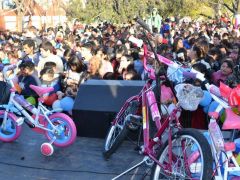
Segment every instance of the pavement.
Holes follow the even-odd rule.
[[[139,153],[133,149],[137,146],[128,141],[124,142],[115,154],[107,161],[102,157],[102,151],[104,143],[104,139],[100,139],[81,137],[77,137],[76,142],[68,148],[55,148],[54,154],[49,157],[43,156],[40,151],[40,147],[42,143],[47,142],[44,135],[33,132],[28,126],[24,125],[21,136],[15,141],[11,143],[6,143],[0,142],[0,167],[1,179],[8,180],[76,180],[86,180],[90,179],[99,180],[106,180],[111,179],[142,160],[144,156],[137,154]],[[144,177],[146,170],[148,169],[146,165],[143,165],[139,168],[138,168],[119,179],[124,180],[129,179],[133,180],[144,179],[148,179],[150,176]]]

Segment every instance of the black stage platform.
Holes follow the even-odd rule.
[[[64,149],[60,148],[55,148],[54,154],[50,157],[46,157],[41,154],[40,149],[41,144],[46,141],[45,137],[39,134],[32,132],[28,127],[24,125],[22,134],[18,140],[12,143],[6,143],[0,142],[0,165],[1,179],[6,180],[89,180],[105,180],[110,179],[119,174],[127,168],[136,164],[142,160],[143,156],[139,155],[134,149],[135,146],[129,142],[125,142],[119,150],[114,154],[110,160],[105,161],[102,156],[102,151],[104,140],[91,138],[78,137],[74,145]],[[142,179],[143,175],[147,168],[146,166],[143,166],[120,179],[124,180],[128,179],[135,180]],[[149,179],[149,175],[148,177],[144,179]]]

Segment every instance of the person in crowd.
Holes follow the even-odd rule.
[[[19,66],[20,70],[20,74],[18,77],[18,84],[19,89],[17,89],[19,94],[20,94],[27,98],[28,97],[32,96],[33,97],[37,97],[36,93],[28,86],[33,85],[40,86],[41,84],[41,83],[35,70],[35,65],[34,63],[30,61],[25,61],[27,62],[22,62]]]
[[[215,33],[213,37],[213,45],[216,46],[220,45],[221,40],[221,36],[219,34]]]
[[[67,48],[67,50],[66,48],[63,54],[62,60],[64,68],[64,71],[67,71],[68,69],[68,62],[72,55],[73,56],[75,54],[73,50],[71,48]]]
[[[102,64],[101,64],[102,62],[100,58],[96,56],[94,56],[89,60],[88,69],[88,74],[87,79],[102,79],[101,75],[100,74],[100,69]]]
[[[47,66],[40,72],[40,76],[41,86],[44,87],[53,87],[54,89],[55,90],[49,93],[44,94],[44,104],[51,106],[56,99],[57,101],[57,97],[56,92],[60,90],[61,88],[59,78],[54,76],[55,74],[53,68],[49,67],[51,66]]]
[[[93,54],[92,53],[93,47],[93,43],[89,42],[85,42],[87,43],[84,43],[81,47],[80,51],[81,55],[84,59],[85,62],[87,62],[92,58]]]
[[[113,68],[111,63],[110,60],[110,54],[108,54],[108,50],[106,46],[105,48],[103,48],[101,53],[99,52],[100,54],[97,55],[101,58],[101,67],[99,71],[99,72],[102,78],[107,72],[113,72]]]
[[[67,102],[68,106],[67,108],[70,114],[72,114],[71,110],[72,110],[75,98],[76,98],[79,86],[81,84],[84,82],[87,76],[86,68],[83,62],[76,56],[72,56],[69,60],[68,64],[69,68],[65,75],[65,79],[63,81],[63,87],[62,91],[57,91],[57,99],[53,104],[53,109],[56,105],[57,104],[63,104],[63,106],[57,108],[61,108],[65,111],[66,107],[64,107],[64,102]]]
[[[219,86],[220,84],[220,82],[224,82],[228,79],[226,78],[233,73],[233,65],[232,61],[228,60],[227,60],[223,61],[223,62],[219,71],[213,73],[212,76],[212,80],[215,85]]]
[[[43,42],[40,47],[41,57],[40,55],[40,60],[37,67],[39,73],[40,73],[42,69],[43,69],[46,62],[52,62],[56,63],[57,67],[56,73],[63,73],[63,63],[60,57],[56,55],[53,54],[53,48],[52,44],[48,41],[44,42]]]
[[[139,50],[138,49],[134,49],[132,53],[131,52],[131,56],[133,59],[134,69],[135,69],[139,76],[141,76],[141,75],[143,72],[144,71],[143,62],[140,58],[139,54]]]
[[[63,81],[63,90],[65,93],[65,95],[70,96],[75,98],[78,90],[78,86],[84,82],[87,74],[86,73],[86,67],[82,61],[75,55],[71,57],[68,62],[69,69],[65,72],[65,77]]]
[[[161,26],[162,22],[162,18],[158,12],[158,9],[157,8],[153,8],[149,18],[147,21],[147,22],[149,26],[153,33],[154,32],[159,33],[160,31]]]
[[[23,41],[23,54],[21,58],[19,58],[23,61],[30,61],[34,63],[36,67],[38,65],[39,59],[39,54],[35,53],[35,42],[31,39],[25,39],[27,40]]]
[[[209,62],[211,67],[212,71],[214,71],[214,72],[219,70],[220,68],[222,57],[222,55],[220,49],[219,49],[216,47],[212,47],[208,52],[206,59],[207,59],[207,62]]]
[[[240,64],[239,63],[240,52],[239,48],[240,48],[239,44],[235,43],[234,43],[232,47],[232,49],[229,55],[229,56],[233,61],[234,65]]]
[[[173,54],[173,58],[176,59],[177,58],[177,54],[176,54],[179,49],[184,48],[183,43],[183,42],[182,38],[178,37],[180,38],[176,38],[174,41],[173,46],[173,51],[172,49]]]
[[[206,39],[202,38],[204,39],[199,39],[194,45],[190,51],[189,58],[190,56],[191,62],[192,64],[201,63],[205,65],[208,70],[212,69],[211,68],[210,63],[206,61],[206,56],[209,49],[209,45]]]

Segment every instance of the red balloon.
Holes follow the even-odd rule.
[[[49,105],[47,106],[51,106],[52,105],[54,101],[58,99],[58,95],[57,97],[56,93],[54,93],[50,95],[45,97],[44,100],[44,104]]]

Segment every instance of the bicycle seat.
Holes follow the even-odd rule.
[[[39,97],[43,96],[44,94],[52,92],[54,89],[53,87],[43,87],[32,85],[30,85],[30,88],[37,93]]]
[[[236,115],[232,110],[231,108],[227,108],[225,111],[226,115],[226,117],[222,127],[223,130],[240,129],[240,116]]]

